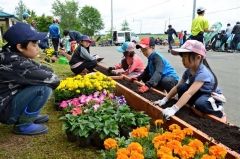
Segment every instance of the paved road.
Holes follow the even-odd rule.
[[[212,52],[207,52],[207,60],[210,66],[214,72],[217,76],[219,84],[223,92],[227,99],[227,103],[224,106],[229,122],[240,126],[240,53],[232,53]],[[91,52],[99,55],[104,58],[102,63],[108,66],[111,66],[120,61],[122,54],[117,52],[115,46],[109,46],[105,47],[92,47]],[[180,57],[171,55],[172,54],[167,53],[167,48],[163,46],[156,46],[156,50],[160,51],[170,62],[178,72],[180,77],[185,69],[182,64]],[[143,57],[145,63],[147,63],[147,59],[143,56],[141,52],[136,53],[142,57]]]

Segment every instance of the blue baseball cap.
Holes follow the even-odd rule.
[[[135,45],[135,43],[131,42],[124,42],[121,46],[117,48],[117,51],[122,53],[128,51],[134,51]]]
[[[79,40],[80,41],[88,41],[90,44],[92,42],[90,38],[88,38],[90,37],[86,35],[82,35]]]
[[[14,45],[19,44],[26,41],[32,41],[43,40],[47,35],[47,33],[39,32],[38,32],[30,25],[25,23],[19,22],[9,28],[5,33],[3,36],[3,37],[10,45]]]

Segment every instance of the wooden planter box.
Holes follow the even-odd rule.
[[[128,105],[134,109],[139,111],[143,111],[147,114],[152,117],[153,120],[163,118],[162,112],[162,108],[159,107],[154,105],[148,100],[144,98],[138,94],[124,86],[119,83],[117,83],[116,90],[116,94],[119,95],[124,95],[127,101]],[[170,125],[174,123],[177,124],[183,128],[190,128],[192,129],[194,133],[194,137],[199,139],[204,142],[208,142],[210,146],[211,145],[221,145],[221,146],[226,148],[228,153],[227,153],[226,157],[227,159],[231,159],[240,158],[240,154],[236,153],[238,152],[233,151],[228,147],[216,141],[211,137],[194,127],[176,116],[172,116],[170,120],[166,120],[164,126],[166,128]],[[123,77],[113,77],[111,78],[119,80],[122,78],[123,79],[127,77],[122,76]],[[160,91],[157,90],[152,90],[158,92]],[[159,92],[161,93],[160,94],[164,95],[164,93]]]
[[[162,112],[162,108],[153,105],[150,101],[124,86],[119,83],[117,83],[116,90],[116,94],[120,95],[124,95],[127,101],[129,106],[136,110],[143,111],[153,118],[153,120],[155,120],[163,117]],[[165,122],[164,126],[165,128],[174,123],[177,124],[183,128],[187,127],[192,129],[194,133],[194,137],[199,139],[204,142],[208,142],[210,146],[211,145],[215,145],[217,144],[222,146],[226,148],[227,152],[226,159],[231,159],[240,158],[240,154],[236,153],[238,152],[233,151],[228,147],[218,142],[211,137],[181,119],[176,116],[172,116],[170,120],[166,121]],[[211,115],[206,115],[204,116],[210,119],[208,120],[213,120],[223,122],[223,121],[216,117]],[[125,76],[116,76],[111,78],[118,80],[129,80],[129,78]],[[159,91],[155,89],[151,89],[151,91],[153,91],[159,94],[159,96],[164,96],[167,94],[166,93]],[[101,65],[99,65],[102,69],[106,69],[107,70],[105,66]],[[138,82],[134,82],[141,86],[143,84],[139,82]]]

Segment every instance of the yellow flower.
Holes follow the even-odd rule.
[[[225,157],[227,153],[227,150],[224,148],[220,146],[216,145],[212,146],[209,148],[209,154],[214,156],[218,159],[226,158]]]
[[[184,128],[183,131],[184,131],[186,135],[192,136],[193,134],[193,130],[189,128]]]
[[[169,148],[165,146],[161,146],[159,150],[157,152],[157,157],[160,158],[161,158],[165,155],[173,156],[172,155],[172,150]]]
[[[155,120],[155,126],[159,126],[163,124],[164,123],[163,120],[159,119],[157,120]]]
[[[108,149],[113,149],[117,148],[118,144],[117,146],[117,141],[115,139],[109,138],[105,140],[104,143],[105,149],[110,150]]]

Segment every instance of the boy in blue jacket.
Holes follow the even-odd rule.
[[[136,47],[137,49],[141,49],[142,53],[148,58],[148,62],[147,66],[142,74],[136,78],[132,78],[137,80],[141,80],[146,84],[140,87],[139,88],[139,93],[143,93],[149,90],[149,88],[153,87],[157,87],[167,91],[168,93],[178,82],[179,78],[175,70],[170,64],[159,52],[155,51],[155,40],[152,38],[142,38],[140,42]]]
[[[7,30],[3,37],[8,43],[3,47],[3,51],[0,53],[0,122],[6,124],[14,124],[14,133],[24,135],[33,135],[40,134],[48,132],[48,128],[43,123],[48,121],[48,115],[40,115],[41,108],[42,108],[48,99],[51,94],[52,90],[59,85],[59,78],[55,75],[51,69],[39,64],[32,60],[32,59],[36,57],[39,52],[38,41],[44,39],[47,34],[38,32],[29,25],[25,23],[17,23],[11,27]]]

